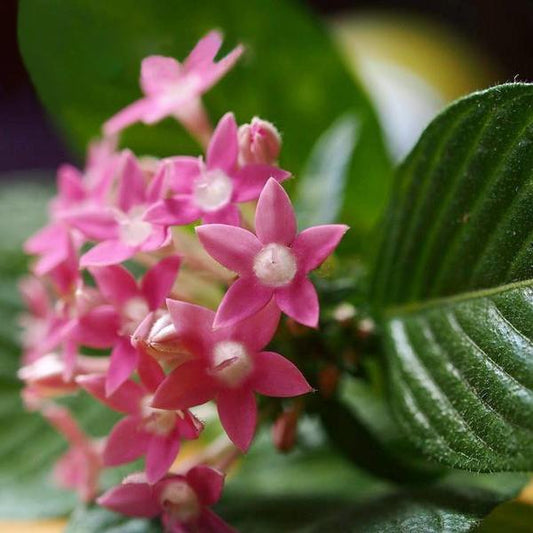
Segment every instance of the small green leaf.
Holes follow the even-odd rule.
[[[375,274],[373,301],[385,339],[389,373],[391,404],[407,436],[428,455],[448,465],[478,471],[531,470],[533,464],[533,85],[509,84],[472,95],[451,106],[431,124],[398,172],[394,193],[387,215],[385,236]]]

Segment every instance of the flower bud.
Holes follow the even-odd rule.
[[[288,410],[281,413],[272,426],[272,439],[275,446],[280,452],[289,452],[294,446],[296,442],[296,434],[299,410],[294,408]]]
[[[279,132],[272,123],[263,120],[255,116],[250,123],[241,126],[238,131],[239,153],[239,165],[254,164],[273,164],[278,158],[281,146],[281,138]]]
[[[334,393],[337,387],[339,380],[340,376],[340,372],[337,366],[329,364],[320,371],[318,375],[319,387],[320,394],[325,398],[330,398]]]

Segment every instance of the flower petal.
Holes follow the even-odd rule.
[[[294,210],[287,194],[283,188],[274,178],[270,178],[262,191],[258,201],[255,218],[256,233],[259,239],[263,244],[274,243],[289,245],[293,242],[296,234],[296,220]]]
[[[187,480],[196,493],[202,505],[210,506],[216,503],[220,498],[224,484],[225,474],[222,472],[206,465],[199,465],[192,468],[186,475]]]
[[[161,384],[155,394],[152,404],[155,408],[171,410],[181,410],[205,403],[214,398],[216,391],[213,381],[206,373],[206,367],[199,361],[191,361],[183,364],[171,372]]]
[[[257,199],[269,178],[273,178],[279,182],[283,181],[291,176],[291,173],[276,167],[264,164],[248,164],[234,173],[233,180],[235,189],[234,196],[234,201],[239,202],[245,202]]]
[[[136,368],[138,361],[138,354],[137,349],[132,346],[129,338],[121,337],[116,343],[111,354],[110,364],[107,375],[106,384],[106,394],[111,395],[127,380]]]
[[[155,310],[161,306],[170,292],[176,278],[181,261],[179,256],[175,255],[164,258],[146,272],[141,282],[141,290],[148,304],[151,311]]]
[[[124,483],[109,490],[97,499],[97,503],[102,506],[114,511],[128,516],[152,518],[160,514],[162,510],[153,490],[151,486],[146,483]]]
[[[144,203],[145,199],[145,183],[142,170],[136,158],[130,150],[124,150],[121,154],[116,170],[118,177],[118,196],[117,203],[121,210],[126,213],[133,207]]]
[[[221,423],[230,439],[241,451],[246,452],[250,445],[255,432],[257,417],[257,410],[254,393],[247,389],[229,389],[220,392],[216,399],[218,411]]]
[[[115,410],[127,414],[136,415],[140,413],[141,406],[141,402],[146,393],[140,385],[131,380],[127,380],[110,395],[106,395],[105,386],[106,376],[103,374],[89,374],[77,377],[76,382],[84,389],[103,403]]]
[[[119,309],[127,302],[133,298],[140,296],[136,281],[129,271],[123,267],[118,265],[110,265],[101,267],[89,267],[90,272],[94,278],[98,288],[106,300],[107,300]]]
[[[235,204],[230,204],[225,207],[216,211],[210,212],[204,212],[202,218],[203,224],[223,224],[231,226],[241,226],[241,217],[239,208]]]
[[[261,352],[256,354],[255,359],[256,370],[250,381],[250,386],[257,392],[265,396],[278,397],[292,397],[307,393],[313,390],[303,375],[293,363],[279,354],[274,352]]]
[[[114,308],[110,305],[102,305],[92,309],[78,319],[75,329],[70,334],[73,339],[79,344],[96,348],[107,348],[113,345],[117,338],[117,333],[119,326],[119,318]]]
[[[235,166],[237,161],[238,153],[237,125],[233,113],[227,112],[220,120],[213,134],[207,150],[206,161],[208,170],[219,168],[229,173]]]
[[[147,98],[143,98],[134,102],[118,112],[106,122],[104,123],[103,128],[104,136],[109,137],[115,135],[127,127],[135,123],[140,121],[153,105],[151,99]]]
[[[211,31],[201,39],[198,42],[185,60],[183,66],[187,72],[205,64],[213,61],[222,44],[222,35],[217,30]]]
[[[153,224],[168,225],[186,225],[200,218],[202,213],[193,203],[190,196],[182,195],[167,199],[157,202],[148,209],[143,219]]]
[[[293,252],[297,258],[299,267],[306,273],[318,267],[333,251],[337,246],[349,227],[345,225],[337,224],[324,225],[308,228],[297,235],[291,247]]]
[[[203,531],[211,533],[237,533],[237,530],[236,530],[228,524],[219,516],[210,509],[205,507],[202,511],[197,523],[197,527],[199,528],[199,531]]]
[[[136,252],[136,248],[124,244],[118,240],[107,240],[96,245],[83,255],[80,259],[80,268],[84,268],[90,266],[105,266],[120,263],[132,257]]]
[[[59,194],[62,200],[65,200],[69,202],[77,202],[82,201],[85,197],[85,191],[83,185],[82,176],[79,170],[70,164],[62,164],[58,170],[57,183]]]
[[[275,294],[276,301],[282,311],[298,322],[309,327],[315,328],[318,326],[319,312],[319,305],[317,293],[312,283],[306,278],[302,276],[294,280],[292,284],[286,287],[276,289]]]
[[[201,243],[207,252],[217,261],[227,268],[242,275],[248,275],[252,272],[253,266],[253,260],[255,256],[261,249],[261,244],[254,234],[247,230],[239,227],[220,224],[209,224],[196,227],[196,232]]]
[[[179,156],[166,159],[163,162],[164,167],[168,168],[168,185],[171,190],[177,193],[184,194],[192,194],[194,180],[200,175],[203,163],[202,163],[200,158],[189,156]]]
[[[114,466],[131,462],[145,454],[151,438],[150,434],[145,431],[142,426],[142,418],[137,416],[129,416],[119,421],[113,428],[107,440],[103,453],[103,458],[105,466]]]
[[[139,359],[138,364],[137,371],[142,384],[151,392],[155,392],[157,388],[165,378],[165,373],[156,360],[150,355],[145,352],[142,348],[138,348]]]
[[[158,55],[153,55],[142,59],[141,68],[140,84],[144,94],[151,95],[159,93],[166,88],[170,84],[178,82],[180,75],[180,65],[178,61],[171,57],[167,57]]]
[[[220,304],[213,323],[213,328],[223,328],[232,326],[251,316],[260,310],[271,300],[274,290],[261,284],[256,278],[239,278],[229,287]]]
[[[179,431],[173,430],[167,435],[153,435],[148,445],[148,449],[146,453],[146,473],[147,479],[150,484],[154,484],[167,474],[175,459],[180,449],[180,436]]]

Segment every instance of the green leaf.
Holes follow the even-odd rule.
[[[386,219],[386,231],[374,279],[373,302],[385,339],[391,396],[391,404],[406,435],[429,456],[450,466],[479,471],[532,470],[533,464],[533,85],[509,84],[471,95],[451,106],[430,125],[397,174],[395,188]]]
[[[21,0],[19,36],[23,57],[40,96],[71,142],[81,151],[92,137],[98,135],[102,123],[120,109],[141,96],[138,82],[140,62],[148,54],[161,54],[183,59],[199,38],[212,28],[220,28],[225,34],[224,52],[241,42],[246,43],[247,53],[237,66],[204,99],[215,121],[229,109],[234,110],[239,121],[244,122],[257,115],[274,122],[284,135],[281,165],[298,177],[315,141],[336,117],[348,112],[357,115],[359,141],[355,150],[348,189],[353,192],[345,221],[361,232],[368,232],[382,212],[390,181],[390,166],[375,114],[366,95],[348,72],[321,24],[296,1],[229,0],[224,2],[199,2],[168,0],[137,0],[132,10],[130,1],[96,2],[89,0]],[[163,156],[198,152],[197,148],[175,121],[169,119],[154,127],[134,126],[126,132],[123,144],[138,153]]]
[[[483,520],[478,529],[476,529],[476,533],[499,533],[503,531],[507,533],[530,533],[532,528],[533,520],[533,505],[524,503],[517,501],[512,501],[501,505],[497,507]]]
[[[356,143],[358,131],[358,123],[354,115],[346,115],[337,119],[319,138],[313,148],[302,175],[298,182],[297,194],[294,202],[299,224],[304,228],[315,225],[335,223],[338,219],[346,196],[345,191],[348,180],[349,166]]]

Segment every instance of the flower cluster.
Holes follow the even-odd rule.
[[[145,97],[122,110],[103,126],[104,138],[91,145],[84,171],[65,164],[58,171],[58,196],[51,202],[49,224],[26,241],[26,251],[33,256],[32,275],[20,284],[29,312],[24,316],[23,395],[27,408],[40,411],[71,445],[55,470],[62,485],[76,489],[86,502],[97,496],[100,470],[144,457],[145,472],[133,474],[98,498],[99,504],[126,515],[161,518],[168,531],[232,531],[209,507],[220,498],[224,479],[222,468],[237,451],[245,452],[252,442],[258,419],[256,395],[284,398],[306,394],[313,389],[292,361],[267,348],[277,330],[282,313],[306,327],[318,327],[320,303],[308,275],[332,253],[348,227],[341,225],[316,226],[298,233],[293,206],[281,184],[291,174],[277,165],[282,141],[274,125],[256,117],[240,128],[232,112],[223,115],[213,132],[200,96],[217,82],[234,64],[243,51],[239,46],[218,62],[214,59],[221,45],[221,35],[212,31],[198,43],[183,63],[161,56],[148,57],[142,62],[141,85]],[[140,121],[150,125],[168,116],[178,119],[205,147],[205,157],[178,155],[159,160],[118,149],[118,136],[123,128]],[[95,439],[85,434],[66,407],[58,403],[59,397],[82,390],[124,416],[105,438]],[[196,464],[175,463],[183,440],[198,439],[204,426],[194,408],[212,401],[229,440],[228,453],[211,457],[204,452]]]

